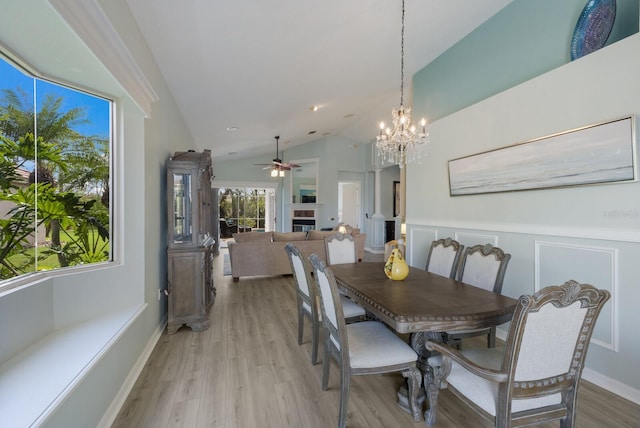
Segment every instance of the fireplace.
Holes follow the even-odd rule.
[[[310,230],[314,230],[316,225],[316,209],[292,209],[292,232],[305,232]]]

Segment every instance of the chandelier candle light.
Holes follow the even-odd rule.
[[[411,108],[405,107],[403,103],[404,101],[404,34],[405,4],[403,0],[402,5],[401,56],[401,93],[400,108],[392,110],[392,118],[393,129],[385,126],[384,122],[380,122],[380,131],[376,143],[378,155],[382,157],[384,161],[397,164],[402,168],[407,163],[419,160],[424,156],[424,150],[429,140],[429,135],[426,131],[426,120],[422,118],[420,132],[417,131],[415,126],[411,124]]]

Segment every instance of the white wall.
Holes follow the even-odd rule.
[[[640,182],[454,197],[449,196],[447,161],[453,159],[612,119],[640,113],[640,80],[636,77],[640,64],[640,35],[637,34],[439,120],[431,125],[430,155],[423,165],[408,165],[407,170],[407,211],[409,260],[412,265],[423,267],[426,260],[426,248],[430,240],[449,236],[457,238],[465,245],[490,242],[513,254],[502,292],[513,297],[533,292],[538,288],[572,279],[609,289],[613,296],[600,317],[588,356],[585,376],[635,401],[640,403],[640,372],[636,369],[640,356],[640,343],[635,332],[640,320],[637,303],[640,299],[640,271],[636,268],[640,255]],[[625,215],[611,215],[612,211]]]
[[[138,31],[125,0],[100,1],[101,7],[159,98],[151,107],[148,118],[86,46],[45,0],[24,0],[3,9],[0,15],[0,41],[46,74],[92,89],[115,99],[117,103],[115,163],[114,212],[115,223],[112,240],[116,243],[116,261],[100,270],[72,272],[13,290],[0,296],[0,362],[55,332],[81,324],[89,325],[98,316],[132,308],[135,314],[100,351],[79,376],[70,383],[65,395],[49,408],[42,422],[51,427],[96,426],[114,417],[118,402],[123,400],[161,332],[166,314],[166,298],[158,299],[158,290],[166,287],[165,229],[165,160],[175,151],[194,148],[193,141],[144,40]],[[36,379],[24,379],[25,385],[41,385],[33,388],[34,393],[49,386],[56,373],[47,372]],[[80,341],[65,354],[54,356],[50,366],[64,365],[84,347]]]

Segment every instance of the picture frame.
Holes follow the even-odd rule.
[[[400,215],[400,181],[393,181],[393,213],[394,217],[396,217]]]
[[[450,195],[454,196],[576,186],[607,183],[637,181],[636,117],[632,116],[592,125],[473,155],[448,161]]]

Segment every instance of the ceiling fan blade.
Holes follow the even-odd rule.
[[[281,164],[284,165],[288,167],[289,168],[299,168],[300,166],[300,165],[292,163],[285,163]]]

